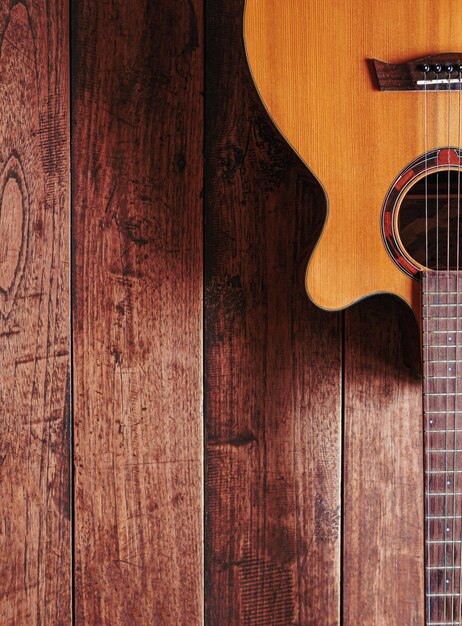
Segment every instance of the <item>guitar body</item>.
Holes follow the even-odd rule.
[[[440,94],[409,91],[379,91],[371,60],[376,59],[389,63],[400,63],[426,56],[462,51],[462,3],[458,0],[345,0],[247,0],[244,26],[247,55],[254,81],[269,114],[282,134],[317,178],[325,191],[328,213],[324,230],[306,270],[306,287],[310,298],[320,307],[331,310],[342,309],[372,294],[389,292],[405,300],[420,318],[420,284],[417,277],[404,270],[385,246],[383,229],[384,202],[393,183],[414,160],[442,145],[460,145],[458,118],[458,93],[448,94],[453,105],[448,112],[447,97],[436,102]],[[451,121],[448,139],[448,113]]]

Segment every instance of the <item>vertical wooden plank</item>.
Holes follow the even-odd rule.
[[[205,370],[206,470],[206,622],[211,625],[258,624],[294,624],[335,626],[339,624],[340,514],[340,449],[341,317],[318,312],[307,300],[297,265],[308,239],[318,232],[322,213],[311,183],[306,181],[306,171],[270,125],[249,77],[242,44],[243,2],[228,0],[207,3],[206,28],[206,148],[208,161],[205,184]]]
[[[66,2],[37,0],[33,2],[0,2],[0,407],[0,624],[70,624],[70,591],[69,416],[69,198],[68,15]]]
[[[345,423],[344,620],[344,625],[371,624],[378,626],[419,626],[424,623],[423,566],[423,484],[421,384],[414,364],[420,357],[416,325],[411,313],[390,299],[375,299],[362,303],[347,315],[345,357]],[[417,354],[409,360],[412,348]]]
[[[201,413],[202,186],[203,88],[202,8],[200,0],[177,3],[166,0],[111,0],[102,3],[89,0],[74,1],[73,168],[73,224],[75,276],[74,280],[75,430],[76,624],[200,624],[202,620],[202,422]]]

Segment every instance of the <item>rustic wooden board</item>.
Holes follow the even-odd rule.
[[[200,624],[202,620],[202,423],[201,410],[202,186],[203,89],[202,2],[195,0],[186,3],[112,0],[102,3],[80,0],[74,1],[73,179],[75,416],[75,615],[77,624]]]
[[[206,452],[206,623],[212,625],[256,624],[323,626],[339,625],[340,571],[340,452],[341,316],[322,313],[311,306],[303,290],[303,275],[298,273],[298,261],[309,239],[318,231],[323,214],[313,206],[316,196],[303,168],[271,126],[252,85],[245,62],[242,41],[242,1],[227,0],[207,3],[206,28],[206,153],[208,160],[205,183],[205,417],[207,437]]]
[[[344,625],[371,624],[375,626],[422,626],[424,622],[423,566],[423,485],[421,384],[415,364],[419,357],[419,342],[416,323],[411,318],[411,313],[392,299],[374,299],[362,303],[346,314],[345,373],[344,576]]]
[[[0,2],[0,339],[0,545],[0,624],[70,624],[70,588],[69,367],[69,194],[68,15],[66,3],[38,0],[32,3]]]

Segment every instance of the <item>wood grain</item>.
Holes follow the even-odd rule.
[[[74,336],[75,374],[75,599],[77,624],[202,624],[202,419],[201,415],[202,177],[202,3],[197,0],[182,3],[112,0],[102,3],[83,0],[74,2],[73,130]]]
[[[206,20],[206,144],[207,164],[205,184],[205,345],[206,503],[206,623],[212,625],[282,625],[335,626],[339,625],[340,571],[340,443],[341,319],[315,310],[306,297],[297,264],[308,243],[319,230],[323,215],[319,210],[319,190],[272,128],[258,100],[245,66],[241,35],[243,2],[208,2]]]
[[[379,626],[422,626],[424,622],[424,548],[423,458],[421,382],[413,366],[415,359],[408,360],[411,349],[418,350],[419,340],[416,325],[410,313],[392,299],[375,298],[358,306],[346,314],[345,360],[344,473],[344,515],[343,622],[345,626],[364,624]]]
[[[0,609],[0,624],[70,624],[71,610],[69,428],[69,333],[69,113],[68,14],[66,2],[38,0],[33,2],[0,3],[0,378]]]
[[[421,93],[405,92],[378,92],[369,59],[398,63],[437,53],[458,53],[462,48],[462,4],[456,0],[404,2],[400,0],[356,0],[340,3],[335,0],[291,0],[283,3],[270,0],[247,0],[245,31],[248,56],[255,81],[268,111],[280,130],[324,187],[329,205],[329,216],[321,239],[309,264],[306,279],[307,290],[314,301],[324,308],[337,310],[373,293],[391,292],[401,297],[412,306],[416,315],[420,316],[420,300],[413,288],[413,281],[396,266],[383,244],[380,223],[383,202],[394,180],[407,165],[426,151],[442,145],[459,145],[458,94],[452,93],[449,140],[448,139],[448,95],[429,94],[427,106],[427,134],[424,125],[425,96]]]

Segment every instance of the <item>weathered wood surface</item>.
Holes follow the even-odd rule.
[[[69,311],[69,163],[68,14],[66,2],[38,0],[24,3],[0,2],[0,9],[0,429],[0,623],[16,625],[70,624],[71,587],[70,580],[69,417]]]
[[[201,411],[202,179],[203,96],[202,2],[195,0],[186,3],[112,0],[103,3],[81,0],[74,2],[73,177],[73,228],[75,259],[74,299],[75,411],[75,606],[76,624],[200,624],[202,620],[202,420]]]
[[[421,382],[415,367],[418,354],[409,359],[412,351],[418,351],[419,343],[416,324],[409,310],[390,298],[365,301],[346,313],[345,341],[344,492],[344,559],[343,578],[344,626],[371,625],[378,626],[424,626],[423,578],[424,573],[423,526],[423,486]]]
[[[206,22],[206,147],[207,165],[205,183],[205,421],[207,437],[206,454],[206,623],[215,626],[225,624],[335,626],[339,625],[340,577],[340,450],[341,316],[321,313],[310,304],[303,290],[303,276],[298,274],[298,259],[320,226],[323,214],[312,207],[316,196],[304,170],[272,128],[251,83],[245,61],[242,42],[243,1],[208,2]]]
[[[344,626],[423,624],[422,482],[420,381],[404,359],[418,338],[402,308],[388,300],[365,302],[346,314],[344,460],[343,584],[341,580],[341,400],[342,366],[341,316],[319,312],[306,299],[297,261],[316,238],[323,217],[318,189],[269,123],[247,72],[241,39],[243,1],[208,2],[207,37],[205,224],[205,298],[206,552],[206,624],[337,626]],[[106,4],[74,1],[73,146],[75,493],[75,624],[201,624],[203,619],[202,557],[201,326],[202,276],[202,2],[183,3],[112,0]],[[70,624],[69,371],[69,226],[68,21],[65,3],[36,1],[32,4],[0,4],[0,104],[0,372],[0,525],[0,624]]]

